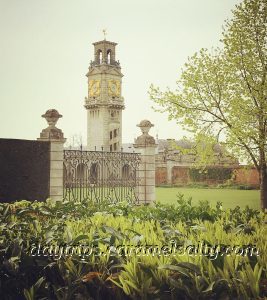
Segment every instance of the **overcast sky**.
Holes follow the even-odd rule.
[[[126,108],[123,112],[123,142],[131,142],[140,133],[136,125],[141,119],[148,119],[156,125],[151,132],[154,137],[157,133],[160,138],[180,138],[185,134],[174,121],[168,121],[168,115],[154,112],[151,107],[153,104],[147,93],[151,82],[163,88],[167,86],[173,88],[187,58],[203,47],[209,48],[219,45],[224,20],[231,17],[231,11],[239,0],[107,0],[0,0],[0,109],[1,113],[0,130],[0,138],[36,139],[42,129],[46,127],[46,121],[40,117],[47,109],[56,108],[63,116],[57,125],[69,139],[73,134],[83,135],[83,144],[86,144],[86,111],[83,106],[84,98],[87,94],[87,80],[86,75],[90,61],[93,57],[93,48],[92,43],[103,39],[102,30],[106,27],[108,34],[106,39],[118,43],[116,57],[120,61],[123,75],[122,95],[125,99]]]

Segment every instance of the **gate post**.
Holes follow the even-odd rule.
[[[167,183],[168,185],[172,185],[173,181],[172,183],[172,175],[173,161],[169,159],[168,158],[166,162],[167,172]]]
[[[136,126],[141,128],[142,133],[135,141],[133,146],[141,155],[141,160],[138,172],[138,176],[140,181],[138,188],[138,195],[140,204],[151,204],[155,199],[155,156],[156,144],[154,138],[148,134],[150,128],[154,126],[149,120],[143,120]]]
[[[62,131],[55,126],[58,120],[63,116],[59,114],[57,110],[53,109],[48,109],[46,113],[41,116],[45,118],[49,126],[40,133],[40,138],[37,138],[37,140],[42,141],[50,141],[50,175],[49,198],[55,201],[63,201],[63,146],[66,140]]]

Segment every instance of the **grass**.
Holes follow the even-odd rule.
[[[186,198],[191,197],[193,204],[197,204],[199,200],[208,200],[212,206],[215,206],[218,201],[222,202],[223,208],[233,208],[237,206],[244,208],[248,205],[251,208],[260,209],[260,194],[259,190],[244,190],[222,189],[206,189],[196,188],[198,189],[190,188],[171,188],[156,187],[156,201],[160,201],[162,203],[169,203],[167,204],[176,203],[176,195],[180,193],[185,195]]]

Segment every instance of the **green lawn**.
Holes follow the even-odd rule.
[[[215,206],[217,201],[221,201],[224,208],[234,208],[235,206],[239,206],[243,208],[247,205],[252,208],[256,209],[260,209],[260,194],[258,190],[246,190],[224,189],[219,189],[181,188],[168,188],[156,187],[156,200],[162,203],[175,203],[177,198],[176,195],[179,193],[184,194],[186,198],[192,197],[193,203],[196,203],[200,200],[208,200],[211,204]]]

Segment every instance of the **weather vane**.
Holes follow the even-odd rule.
[[[108,30],[104,29],[103,28],[104,40],[106,40],[107,32],[107,31]]]

